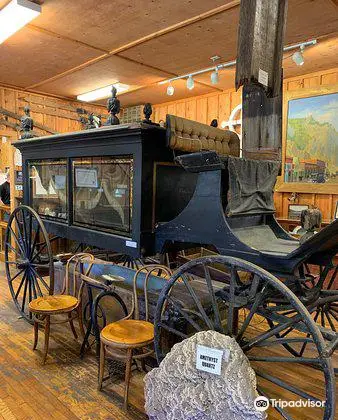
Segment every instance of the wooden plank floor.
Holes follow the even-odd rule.
[[[87,354],[83,361],[79,357],[80,342],[75,340],[66,325],[52,327],[49,356],[45,366],[40,365],[43,333],[40,333],[38,351],[32,351],[32,341],[33,335],[32,326],[20,318],[10,296],[4,272],[4,266],[0,262],[0,419],[12,420],[19,419],[51,419],[66,420],[85,419],[140,420],[148,418],[144,413],[143,374],[139,372],[133,374],[130,390],[130,409],[127,414],[122,410],[123,381],[107,385],[102,393],[97,391],[97,363],[94,354]],[[273,368],[285,370],[285,379],[295,384],[301,379],[308,392],[314,391],[319,397],[323,390],[323,376],[314,369],[294,364],[291,369],[285,365],[277,363]],[[297,420],[319,420],[316,410],[303,408],[295,418]],[[271,383],[262,383],[264,390],[269,389],[276,398],[293,399],[292,395],[275,393]],[[275,410],[269,410],[269,420],[281,419]]]

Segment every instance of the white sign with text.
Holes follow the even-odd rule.
[[[219,375],[221,374],[222,360],[228,363],[230,353],[228,349],[221,350],[200,345],[197,345],[196,358],[196,369],[210,373],[214,374]]]

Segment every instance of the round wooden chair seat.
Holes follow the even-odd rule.
[[[150,341],[154,339],[154,327],[152,323],[146,321],[138,320],[132,320],[131,319],[114,322],[106,326],[101,332],[101,336],[104,340],[109,341],[116,344],[129,345],[135,345],[145,343]]]
[[[48,313],[64,312],[62,311],[68,312],[75,308],[78,303],[78,298],[68,295],[49,295],[47,296],[43,296],[33,300],[29,304],[29,308],[31,312],[39,313],[43,313],[50,312]]]

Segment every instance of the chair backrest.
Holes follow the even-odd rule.
[[[240,140],[238,136],[235,132],[214,127],[205,124],[168,114],[166,118],[166,130],[167,144],[171,149],[186,152],[214,151],[223,156],[229,156],[227,155],[240,156]]]
[[[82,291],[84,282],[82,278],[78,292],[77,291],[77,275],[80,274],[88,275],[92,267],[92,263],[95,258],[92,254],[88,253],[78,253],[69,258],[66,264],[66,270],[63,289],[61,294],[74,295],[75,297],[76,293],[80,299]],[[83,262],[89,263],[86,269],[83,273]],[[72,275],[70,272],[71,262],[73,265],[73,270]],[[80,269],[78,270],[79,265]]]
[[[152,276],[162,277],[170,279],[172,272],[168,267],[162,265],[154,264],[146,265],[137,270],[134,276],[133,283],[133,292],[132,307],[130,312],[126,319],[131,318],[140,319],[140,313],[138,293],[139,288],[137,286],[139,281],[143,282],[143,288],[145,311],[145,320],[149,322],[149,308],[148,291],[149,282]]]

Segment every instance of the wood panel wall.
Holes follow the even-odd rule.
[[[61,133],[81,130],[82,126],[79,120],[79,116],[77,112],[77,108],[81,108],[93,113],[105,115],[107,112],[105,107],[90,105],[86,103],[60,99],[52,97],[30,93],[18,90],[0,86],[0,107],[17,114],[23,116],[23,108],[28,104],[31,109],[31,116],[36,123],[39,123],[47,127],[52,131]],[[17,139],[18,134],[14,128],[8,127],[0,123],[0,130],[6,130],[12,132]],[[50,134],[49,132],[35,127],[34,131],[41,135],[46,135]],[[9,123],[19,123],[13,118],[8,118]],[[4,118],[0,112],[0,120]]]
[[[228,121],[231,112],[235,107],[241,103],[242,90],[241,89],[237,92],[233,89],[222,92],[212,93],[200,96],[165,103],[153,106],[154,114],[154,120],[157,122],[166,118],[166,114],[171,114],[208,124],[214,119],[218,119],[219,123],[223,121]]]
[[[241,102],[241,91],[235,92],[234,88],[226,91],[218,93],[213,93],[205,95],[158,104],[153,106],[154,112],[154,118],[156,122],[164,120],[167,113],[176,115],[208,124],[216,117],[220,123],[223,121],[228,121],[231,110]],[[328,70],[309,74],[284,80],[283,87],[284,92],[308,89],[318,87],[338,84],[338,68]],[[316,191],[317,185],[312,184],[313,192],[309,193],[299,193],[295,202],[297,204],[310,204],[319,207],[323,214],[324,221],[333,220],[338,198],[338,185],[332,185],[332,194],[326,194]],[[288,206],[290,203],[291,189],[281,193],[275,193],[275,204],[277,217],[282,218],[288,218]]]

